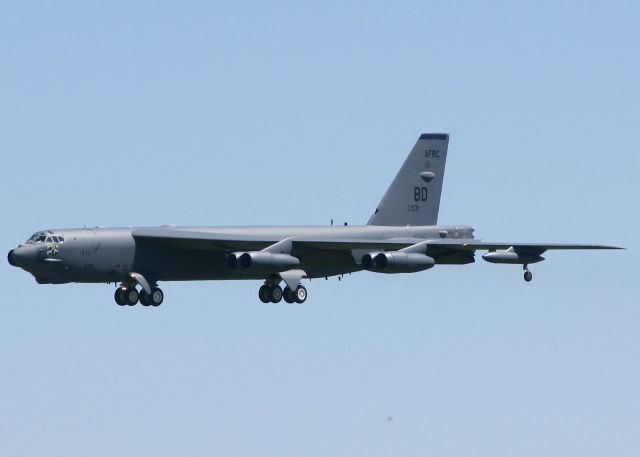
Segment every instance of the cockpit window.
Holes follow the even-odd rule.
[[[27,244],[31,244],[44,243],[46,238],[45,234],[41,232],[37,232],[28,240],[26,242]]]
[[[64,237],[60,236],[52,235],[47,236],[46,232],[37,232],[30,238],[26,241],[26,244],[54,243],[64,243]]]

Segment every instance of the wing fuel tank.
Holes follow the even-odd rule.
[[[486,253],[481,257],[487,262],[499,264],[531,264],[543,261],[545,257],[535,254],[519,253],[515,251],[506,250],[508,251],[495,251]]]

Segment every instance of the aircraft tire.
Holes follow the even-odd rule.
[[[264,285],[259,288],[259,293],[258,293],[260,301],[264,303],[269,303],[270,301],[270,291],[268,285]]]
[[[119,306],[125,306],[126,304],[123,299],[122,292],[122,288],[118,287],[115,291],[114,296],[114,298],[116,302]]]
[[[156,287],[152,289],[150,297],[149,296],[149,301],[150,305],[156,307],[161,305],[164,299],[164,295],[161,289],[157,287]]]
[[[148,296],[144,290],[141,290],[139,294],[139,301],[141,305],[146,306],[150,306]]]
[[[278,303],[282,300],[283,296],[283,292],[281,287],[280,286],[277,286],[270,288],[270,296],[271,300],[269,300],[273,303]]]
[[[294,303],[295,299],[293,291],[287,286],[286,286],[283,291],[283,299],[288,303]]]
[[[123,293],[124,301],[125,301],[127,305],[132,306],[136,305],[138,302],[139,296],[138,292],[135,288],[131,287],[133,288],[123,288]]]
[[[532,273],[529,271],[525,271],[524,275],[524,279],[526,282],[530,282],[532,279]]]
[[[294,296],[296,303],[303,303],[306,301],[307,297],[307,291],[305,287],[300,285],[296,289],[294,293]]]

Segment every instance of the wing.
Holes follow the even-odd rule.
[[[623,249],[615,246],[588,244],[531,243],[487,242],[474,239],[447,239],[428,241],[424,242],[424,252],[421,243],[405,249],[415,252],[422,252],[436,259],[437,264],[473,262],[475,250],[489,251],[481,257],[486,261],[493,263],[514,264],[527,265],[545,260],[541,255],[548,250],[585,250],[608,249]]]
[[[228,251],[257,250],[262,250],[283,241],[283,238],[270,235],[262,235],[258,233],[244,234],[245,233],[233,234],[167,227],[149,228],[133,229],[132,236],[138,241],[142,241],[179,249]],[[299,255],[311,251],[328,251],[373,250],[400,250],[425,240],[412,238],[370,239],[359,239],[324,237],[293,237],[288,239],[292,245],[292,254]]]
[[[158,228],[151,228],[133,229],[132,235],[136,241],[148,242],[173,248],[193,250],[217,250],[221,251],[234,250],[260,250],[281,240],[272,237],[259,235],[247,235],[243,234],[233,235],[188,229],[165,227]]]
[[[473,239],[460,239],[458,240],[447,239],[443,240],[434,240],[425,242],[432,247],[439,247],[457,250],[463,250],[470,251],[481,250],[492,251],[512,249],[514,251],[523,253],[540,255],[548,250],[588,250],[611,249],[624,249],[620,247],[606,245],[584,244],[537,243],[521,243],[499,242],[489,242]]]
[[[512,249],[517,252],[538,255],[550,250],[623,249],[615,246],[587,244],[523,243],[499,242],[487,242],[475,239],[441,239],[427,240],[415,238],[361,239],[325,237],[295,237],[289,239],[296,249],[301,250],[378,250],[391,251],[410,248],[414,253],[423,247],[432,252],[443,251],[471,251],[482,250],[491,251]],[[133,229],[132,236],[137,240],[151,242],[177,248],[201,250],[217,250],[221,251],[240,250],[261,250],[282,241],[282,238],[258,233],[244,234],[233,234],[168,227]]]

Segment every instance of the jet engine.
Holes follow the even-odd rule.
[[[254,251],[250,252],[239,252],[231,253],[226,256],[226,262],[228,269],[249,270],[264,272],[281,272],[299,266],[300,262],[299,259],[288,254],[273,253],[262,251]]]
[[[394,252],[368,253],[363,256],[361,262],[364,269],[371,271],[385,273],[409,273],[421,271],[431,268],[435,265],[435,259],[424,254],[416,253],[399,252]]]

